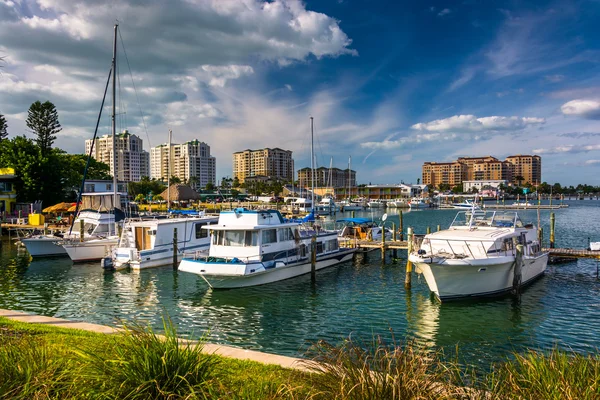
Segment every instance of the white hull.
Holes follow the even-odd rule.
[[[371,208],[383,208],[385,204],[377,202],[375,203],[370,203],[372,202],[368,203],[368,206]]]
[[[118,244],[118,237],[112,237],[114,238],[97,239],[93,239],[80,242],[75,242],[68,244],[63,244],[64,249],[73,262],[82,262],[99,260],[110,255],[112,248]]]
[[[173,247],[171,246],[159,252],[148,251],[144,251],[138,256],[136,255],[137,251],[135,248],[119,248],[113,258],[113,265],[116,270],[121,270],[130,267],[135,270],[159,267],[163,266],[172,265],[173,261]],[[199,252],[207,252],[210,244],[206,243],[207,244],[194,246],[192,250]],[[183,249],[179,247],[177,257],[177,264],[183,259]]]
[[[424,209],[429,208],[429,204],[425,203],[409,203],[409,208],[414,209]]]
[[[67,256],[67,253],[61,244],[63,239],[59,237],[47,236],[36,236],[29,238],[21,239],[21,243],[23,243],[29,253],[33,257],[63,256]]]
[[[510,256],[481,259],[432,259],[422,259],[411,255],[410,260],[415,263],[417,272],[423,273],[430,290],[441,300],[455,299],[469,297],[483,297],[503,294],[511,290],[513,286],[514,272],[514,257]],[[536,257],[523,257],[522,277],[521,281],[523,285],[542,275],[547,267],[548,254],[544,253]]]
[[[209,264],[187,259],[182,260],[179,266],[179,271],[188,272],[200,275],[206,281],[210,287],[218,289],[224,289],[237,288],[261,285],[275,282],[300,276],[311,272],[311,265],[310,258],[306,258],[297,263],[272,268],[260,272],[245,274],[246,264]],[[354,251],[354,249],[350,249],[334,254],[329,254],[322,256],[321,260],[317,259],[316,270],[320,270],[352,259]],[[219,276],[211,273],[213,271],[220,271]],[[228,272],[231,275],[223,275]],[[226,272],[225,268],[230,268]]]
[[[342,207],[343,211],[358,211],[363,210],[364,207],[356,205],[343,205]]]

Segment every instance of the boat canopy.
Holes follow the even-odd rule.
[[[362,224],[371,223],[375,222],[368,218],[344,218],[336,220],[336,222],[348,222],[356,224]]]

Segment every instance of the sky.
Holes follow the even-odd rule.
[[[113,24],[119,23],[117,127],[141,136],[146,150],[166,141],[171,128],[175,143],[196,139],[207,142],[217,160],[217,179],[232,175],[232,152],[275,146],[293,151],[296,170],[310,165],[310,116],[314,117],[314,146],[317,166],[346,168],[350,157],[359,183],[416,183],[424,161],[452,161],[458,157],[492,155],[501,159],[514,154],[539,154],[542,158],[542,180],[565,185],[600,184],[600,1],[510,1],[476,0],[453,1],[297,0],[0,0],[0,107],[7,121],[9,136],[33,135],[24,124],[31,102],[49,100],[56,105],[62,129],[54,145],[72,153],[84,153],[84,140],[92,138],[112,58]],[[110,133],[110,99],[100,122],[99,135]]]

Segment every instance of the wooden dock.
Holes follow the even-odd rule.
[[[536,209],[545,210],[555,210],[564,208],[568,208],[568,205],[559,205],[561,204],[553,205],[547,205],[549,204],[541,205],[533,204],[528,206],[522,205],[513,205],[491,204],[484,204],[484,209],[495,210],[538,210]]]
[[[576,259],[581,258],[587,258],[596,259],[600,260],[600,251],[595,251],[583,249],[561,248],[546,248],[542,251],[548,251],[551,257],[564,258],[572,258]]]
[[[408,241],[391,240],[387,240],[384,242],[380,241],[366,240],[356,240],[351,238],[349,239],[340,239],[339,241],[340,245],[346,247],[367,249],[402,250],[408,250]]]

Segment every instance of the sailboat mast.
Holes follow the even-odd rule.
[[[348,204],[350,204],[350,200],[351,196],[350,194],[351,188],[351,156],[349,156],[348,167]]]
[[[169,211],[170,207],[170,188],[171,166],[171,158],[172,152],[171,148],[172,142],[172,131],[173,130],[169,129],[168,146],[168,156],[167,161],[168,159],[167,170],[167,212]]]
[[[311,123],[311,187],[312,198],[311,201],[312,208],[314,211],[315,193],[314,194],[315,187],[315,181],[314,160],[314,133],[313,122],[313,118],[311,115],[310,119]]]
[[[117,182],[117,165],[116,132],[116,122],[115,118],[116,110],[116,81],[117,77],[116,68],[117,46],[117,34],[118,24],[115,24],[114,29],[114,39],[113,48],[112,69],[113,73],[112,80],[112,113],[111,117],[112,131],[112,148],[113,168],[112,172],[113,176],[113,208],[118,207]],[[115,219],[115,225],[116,223],[116,217]]]

